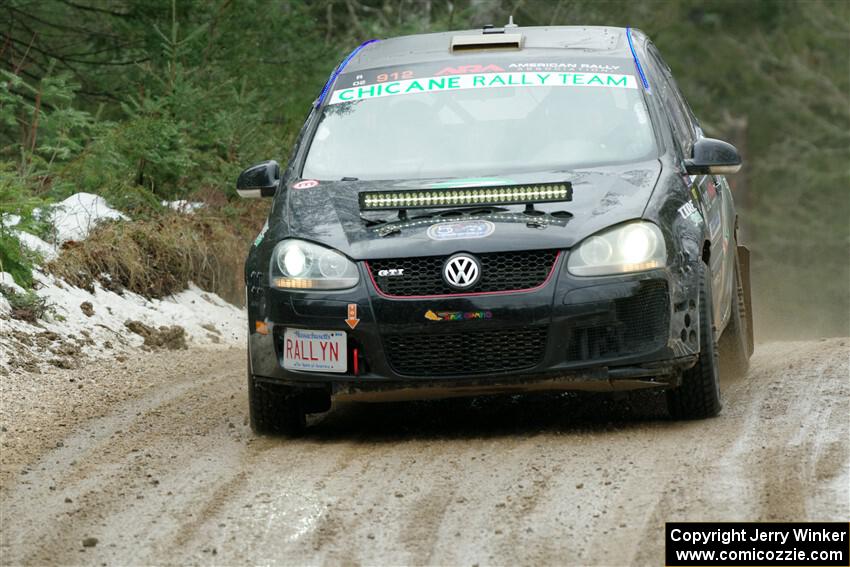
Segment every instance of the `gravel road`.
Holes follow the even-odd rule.
[[[616,400],[588,395],[539,395],[376,405],[340,405],[299,440],[252,436],[248,424],[243,351],[236,348],[141,354],[123,361],[93,363],[83,369],[1,377],[0,560],[3,564],[434,564],[663,564],[663,522],[670,520],[847,520],[850,515],[850,339],[759,345],[748,378],[724,386],[725,409],[717,419],[683,423],[666,421],[658,396]]]

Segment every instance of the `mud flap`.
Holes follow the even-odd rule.
[[[752,356],[754,349],[754,337],[753,312],[751,294],[750,263],[750,250],[745,246],[738,245],[737,249],[740,274],[744,291],[744,296],[746,307],[746,315],[748,339],[748,355]]]

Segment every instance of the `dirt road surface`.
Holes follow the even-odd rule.
[[[92,364],[83,369],[2,378],[0,492],[1,564],[422,564],[663,564],[663,523],[669,520],[847,520],[850,515],[850,340],[832,340],[769,344],[758,347],[748,379],[723,386],[725,409],[715,420],[681,423],[666,420],[658,397],[614,401],[601,396],[548,395],[375,405],[340,405],[299,440],[253,436],[248,426],[243,351],[237,349],[139,355],[126,361]]]

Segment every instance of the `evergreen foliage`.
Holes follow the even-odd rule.
[[[574,24],[636,26],[650,35],[663,53],[708,134],[735,142],[746,156],[746,170],[733,180],[747,242],[753,248],[756,312],[763,332],[793,335],[804,329],[846,336],[850,322],[850,193],[850,3],[838,0],[714,0],[710,1],[542,0],[118,0],[107,2],[89,0],[8,0],[0,5],[3,24],[0,52],[0,214],[17,214],[33,225],[33,208],[78,191],[96,192],[135,217],[152,218],[162,214],[161,199],[202,198],[222,208],[224,219],[242,216],[241,205],[234,201],[233,181],[242,167],[271,157],[283,162],[311,103],[333,69],[346,53],[365,39],[505,23],[511,12],[521,25]],[[19,246],[12,231],[0,225],[0,265],[21,283],[28,284],[31,259]]]

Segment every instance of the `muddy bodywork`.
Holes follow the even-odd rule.
[[[704,261],[712,268],[716,334],[720,335],[729,317],[734,255],[734,207],[725,179],[704,175],[686,175],[683,157],[662,100],[650,88],[642,90],[657,138],[658,156],[637,162],[567,170],[510,174],[497,182],[507,184],[570,182],[573,188],[572,201],[535,205],[532,213],[522,205],[509,205],[494,213],[472,217],[462,212],[410,211],[405,219],[390,211],[361,211],[357,201],[361,192],[427,188],[451,184],[451,179],[303,182],[300,176],[308,143],[315,130],[322,104],[312,109],[279,184],[266,228],[253,245],[246,266],[251,373],[258,379],[306,387],[316,387],[356,399],[389,399],[392,394],[420,389],[423,396],[531,389],[614,389],[677,386],[682,370],[695,364],[699,351],[698,266]],[[369,262],[422,257],[446,257],[461,251],[475,255],[540,250],[557,251],[549,276],[541,286],[515,293],[394,297],[382,292]],[[388,346],[388,337],[409,336],[406,348],[434,335],[519,332],[537,328],[546,335],[538,362],[519,371],[498,369],[430,375],[398,370]],[[667,246],[667,267],[626,275],[578,278],[565,269],[572,249],[583,240],[603,229],[636,219],[650,220],[662,230]],[[287,237],[311,241],[337,250],[356,262],[361,281],[350,290],[320,292],[286,291],[269,286],[270,257],[276,244]],[[287,327],[345,331],[348,336],[349,371],[343,374],[285,370],[282,365],[281,336]],[[630,69],[635,65],[622,30],[581,35],[575,28],[522,28],[536,51],[525,49],[516,58],[558,55],[543,39],[564,30],[565,42],[577,34],[588,50],[603,49],[605,64]],[[427,236],[431,226],[470,218],[487,219],[495,229],[485,238],[440,241]],[[423,48],[417,56],[411,45],[439,44],[447,34],[408,37],[397,47],[413,60],[442,61],[448,56]],[[381,66],[392,42],[367,45],[349,64],[352,73]],[[490,313],[486,320],[432,321],[425,316],[429,311]],[[654,73],[646,53],[648,42],[640,32],[633,32],[634,48],[651,82]],[[609,348],[632,324],[641,326],[629,335],[641,348]],[[481,65],[486,55],[457,56],[456,64]],[[345,322],[350,305],[356,305],[359,322],[353,329]],[[566,49],[567,58],[576,58],[575,51]],[[486,356],[486,352],[470,352],[468,356]]]

